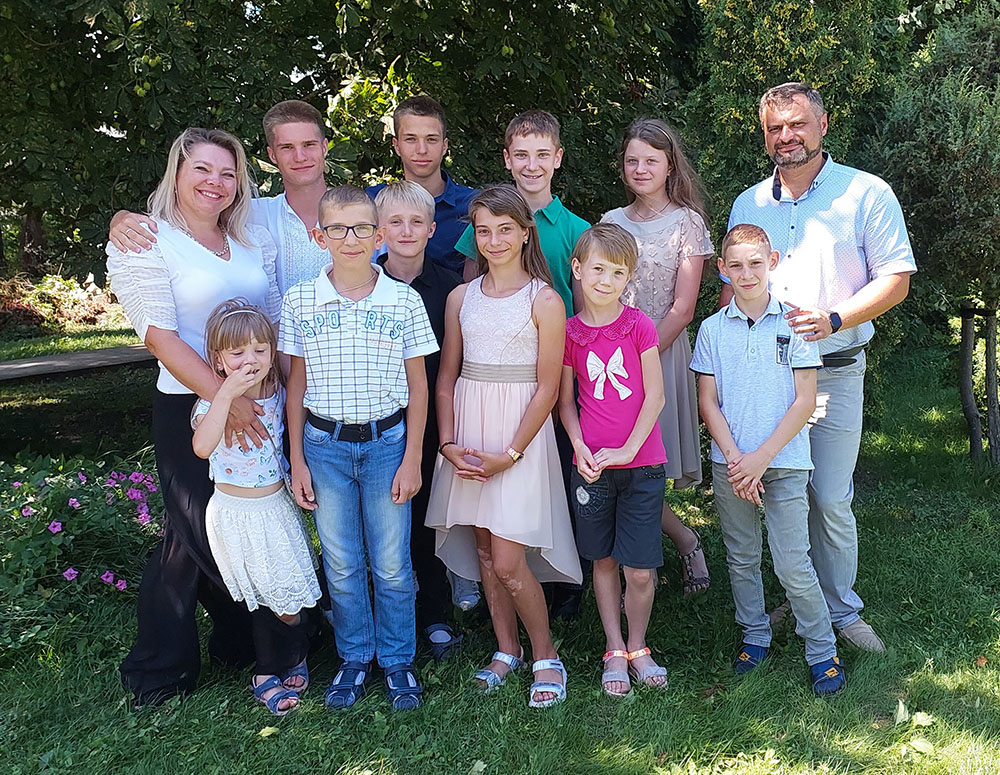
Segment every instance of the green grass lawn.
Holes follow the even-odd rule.
[[[114,329],[92,329],[19,339],[0,339],[0,362],[76,351],[100,349],[140,343],[139,338],[131,327]]]
[[[1000,773],[1000,498],[995,475],[967,463],[953,367],[942,350],[924,349],[885,364],[895,387],[885,418],[865,436],[856,503],[862,555],[858,591],[868,604],[866,616],[890,645],[884,658],[843,649],[849,678],[847,691],[824,702],[810,695],[802,644],[788,626],[777,631],[775,656],[762,672],[737,681],[729,666],[740,635],[733,620],[723,550],[709,493],[671,493],[671,498],[705,538],[713,579],[713,589],[696,600],[681,599],[677,558],[667,557],[648,638],[671,673],[669,692],[640,691],[624,702],[604,697],[598,689],[603,638],[591,596],[580,621],[553,629],[569,671],[569,700],[546,712],[526,709],[528,677],[515,678],[494,695],[482,696],[471,687],[470,676],[496,647],[487,626],[467,616],[468,641],[453,663],[422,665],[426,703],[416,713],[392,714],[380,692],[342,716],[324,710],[321,693],[336,669],[336,655],[329,643],[312,656],[313,684],[300,711],[279,720],[251,701],[246,674],[205,667],[199,692],[160,708],[134,711],[119,685],[115,667],[128,648],[134,625],[134,599],[125,594],[82,611],[41,654],[0,657],[0,772],[11,775],[140,773],[336,773],[340,775],[587,773],[607,775],[669,774]],[[115,393],[108,417],[148,398],[150,371],[145,385],[122,382],[100,388]],[[58,406],[96,408],[102,400],[90,381],[76,387],[90,401],[49,390]],[[780,603],[780,587],[769,577],[768,603]],[[23,398],[15,415],[40,399]],[[10,396],[4,398],[4,417],[11,417]],[[35,429],[44,438],[66,432]],[[896,716],[901,702],[910,718]]]

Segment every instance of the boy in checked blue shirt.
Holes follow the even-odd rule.
[[[766,233],[758,226],[739,224],[728,232],[722,244],[719,270],[730,280],[734,295],[729,305],[705,320],[699,330],[690,368],[699,375],[699,411],[711,434],[714,492],[726,549],[737,620],[743,630],[743,643],[733,665],[738,675],[750,671],[768,656],[772,632],[765,606],[761,572],[762,540],[757,508],[763,505],[774,569],[786,593],[796,619],[796,632],[804,639],[814,692],[824,697],[845,687],[844,669],[837,655],[831,618],[810,558],[807,485],[812,464],[806,423],[815,409],[817,370],[821,365],[817,345],[794,333],[783,315],[788,310],[768,291],[769,273],[778,264],[779,254],[772,250]]]
[[[422,691],[412,664],[416,649],[415,594],[410,553],[410,499],[421,487],[421,455],[428,396],[424,357],[439,350],[420,295],[407,285],[393,280],[371,262],[378,220],[375,204],[365,192],[347,185],[327,190],[319,204],[319,226],[312,231],[317,244],[328,250],[332,260],[315,279],[296,284],[285,293],[278,348],[291,357],[287,389],[287,410],[293,493],[299,505],[314,512],[331,602],[332,623],[342,664],[326,694],[326,705],[335,710],[350,707],[364,695],[373,657],[383,669],[390,701],[395,710],[418,708]],[[369,596],[368,563],[374,592],[374,616]]]

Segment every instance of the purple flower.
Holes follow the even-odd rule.
[[[116,472],[112,472],[111,476],[118,482],[124,482],[127,478],[124,473]]]
[[[113,492],[108,492],[105,496],[106,504],[111,505],[115,500],[115,496]]]
[[[146,487],[149,492],[153,493],[157,491],[157,486],[153,483],[151,481],[146,483]]]
[[[21,510],[21,514],[26,517],[29,517],[35,514],[37,512],[30,506],[26,506]]]
[[[149,524],[151,520],[151,516],[147,513],[143,513],[138,516],[138,520],[140,524],[145,525]]]
[[[144,500],[146,496],[144,492],[135,488],[129,488],[126,494],[129,499],[135,501],[139,501]]]
[[[75,498],[71,498],[67,501],[69,506],[74,509],[79,509],[80,505],[79,501]]]
[[[104,483],[105,488],[106,487],[113,487],[117,484],[117,480],[112,477],[109,477]]]
[[[100,577],[101,581],[107,584],[112,584],[115,580],[114,574],[110,570],[106,570]]]
[[[149,515],[149,508],[148,504],[144,502],[139,502],[136,507],[138,516]]]
[[[83,472],[82,471],[77,473],[77,475],[81,483],[85,483],[87,482],[87,478]]]
[[[140,471],[135,471],[128,477],[131,482],[136,483],[141,483],[144,479],[144,474]]]
[[[12,483],[12,485],[14,488],[18,488],[22,486],[22,484],[20,481],[16,481]]]
[[[62,531],[62,523],[54,520],[46,527],[52,534],[56,534]]]
[[[124,591],[127,586],[126,580],[122,578],[115,583],[115,587],[120,591]]]
[[[79,574],[77,570],[73,567],[69,567],[62,574],[67,581],[72,581],[77,578]]]

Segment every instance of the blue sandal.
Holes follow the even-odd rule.
[[[301,695],[308,689],[309,683],[309,673],[305,659],[300,664],[295,666],[283,674],[279,674],[279,678],[286,689],[293,691]],[[288,678],[300,677],[303,681],[302,685],[297,687],[287,685]]]
[[[385,680],[389,698],[394,710],[412,710],[419,707],[423,690],[411,663],[400,663],[384,669]]]
[[[769,654],[768,648],[752,644],[743,643],[736,657],[733,662],[733,670],[738,675],[742,675],[751,671],[768,658]]]
[[[838,657],[834,655],[831,659],[825,660],[810,667],[813,690],[819,697],[826,697],[841,691],[846,685],[846,679],[842,663]]]
[[[332,710],[342,710],[350,707],[363,698],[366,692],[369,669],[369,664],[353,661],[345,661],[342,665],[326,692],[325,699],[326,706]]]
[[[443,622],[430,625],[424,629],[423,634],[427,639],[429,644],[431,655],[436,662],[443,662],[453,655],[454,650],[463,642],[463,636],[455,633],[451,627]],[[449,636],[449,640],[443,642],[437,643],[430,639],[431,635],[438,632],[444,632]]]
[[[251,681],[251,688],[256,699],[267,707],[270,712],[276,716],[283,716],[297,708],[299,704],[299,696],[296,692],[283,687],[280,677],[273,675],[258,684],[254,684],[254,677]],[[281,701],[294,700],[295,704],[288,708],[283,709],[279,708]],[[264,694],[275,689],[280,689],[268,698],[264,698]]]

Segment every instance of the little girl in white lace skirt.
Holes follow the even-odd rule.
[[[313,556],[299,510],[285,487],[282,446],[284,394],[275,365],[276,337],[273,325],[262,311],[239,298],[219,304],[207,321],[206,346],[209,363],[224,380],[211,402],[200,399],[192,415],[194,452],[207,460],[216,489],[207,507],[205,523],[208,541],[220,574],[234,600],[244,602],[251,613],[257,667],[251,687],[257,699],[278,716],[298,707],[299,696],[309,684],[305,659],[309,643],[302,610],[315,606],[320,597]],[[254,440],[241,431],[226,440],[226,422],[233,404],[250,401],[264,410],[257,418],[267,433]]]

